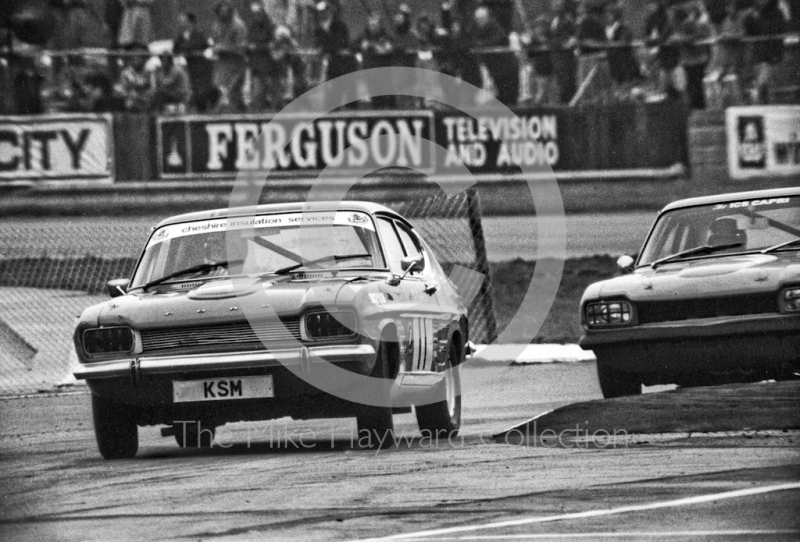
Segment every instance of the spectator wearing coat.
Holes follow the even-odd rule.
[[[266,90],[266,107],[273,110],[280,110],[297,97],[308,90],[305,64],[297,51],[297,45],[289,28],[284,26],[279,26],[275,31],[274,38],[269,45],[270,51],[270,58],[267,69]]]
[[[211,42],[205,34],[197,28],[195,14],[191,12],[184,12],[178,17],[181,31],[174,41],[173,50],[175,54],[184,56],[192,91],[192,103],[198,112],[205,112],[215,105],[219,97],[219,92],[214,85],[214,66],[212,61],[205,56],[205,51],[211,47]]]
[[[154,88],[151,107],[153,111],[184,114],[191,100],[191,86],[189,76],[185,68],[177,64],[171,52],[165,52],[159,56],[160,65],[156,70],[154,76]]]
[[[639,82],[642,77],[640,67],[632,46],[633,34],[624,22],[623,18],[624,14],[622,9],[616,5],[606,11],[607,26],[605,30],[607,39],[612,46],[608,50],[608,59],[611,76],[617,87],[625,87]]]
[[[559,103],[568,104],[577,92],[577,62],[575,54],[577,28],[576,24],[577,12],[577,3],[573,0],[558,0],[556,14],[551,23],[550,32],[553,61],[554,76],[559,88]]]
[[[514,52],[493,52],[479,53],[481,61],[487,68],[488,72],[495,84],[498,100],[508,106],[516,106],[519,96],[519,71],[518,60]],[[485,48],[508,48],[510,44],[508,32],[496,21],[487,6],[480,6],[474,12],[473,23],[470,33],[475,47],[480,49]]]
[[[250,12],[247,18],[249,54],[249,62],[251,70],[251,109],[259,111],[268,107],[270,101],[267,97],[270,74],[269,71],[271,59],[270,46],[275,36],[275,25],[270,15],[266,10],[264,4],[259,0],[254,0],[250,5]]]
[[[118,40],[120,46],[125,47],[133,45],[147,45],[154,40],[151,12],[153,0],[124,0],[122,18],[120,24]]]
[[[356,40],[354,47],[362,56],[362,69],[384,68],[392,65],[394,46],[392,38],[385,26],[381,13],[373,11],[368,14],[365,30]],[[394,101],[392,96],[372,96],[369,88],[365,89],[374,108],[391,108]]]
[[[546,16],[540,16],[535,19],[531,34],[527,39],[528,57],[532,66],[531,84],[532,82],[532,99],[535,104],[548,104],[557,102],[556,90],[557,86],[554,75],[552,50],[550,48],[551,39],[550,34],[550,24]]]
[[[706,68],[710,60],[710,46],[704,42],[711,37],[711,29],[704,15],[697,8],[676,8],[675,13],[675,32],[672,39],[679,44],[680,58],[680,63],[684,70],[686,78],[686,91],[691,109],[705,109],[705,95],[703,83]]]
[[[751,100],[755,103],[769,103],[772,81],[776,66],[783,60],[784,52],[784,43],[782,34],[786,31],[787,22],[778,0],[761,0],[758,10],[744,20],[744,26],[745,34],[760,39],[752,44],[752,59],[755,69],[755,78],[751,94]]]
[[[220,92],[219,107],[240,111],[244,110],[243,90],[246,72],[246,60],[245,51],[248,44],[247,27],[229,0],[221,0],[214,8],[216,19],[213,29],[214,50],[217,56],[214,81]]]

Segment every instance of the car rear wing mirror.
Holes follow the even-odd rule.
[[[129,285],[130,280],[126,278],[122,278],[118,279],[114,279],[107,282],[107,293],[111,298],[127,295],[127,289]]]
[[[622,255],[617,259],[616,263],[619,268],[625,273],[632,273],[635,260],[633,256],[627,255]]]

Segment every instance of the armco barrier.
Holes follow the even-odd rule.
[[[678,165],[688,166],[687,137],[688,112],[680,102],[665,101],[657,103],[628,103],[568,108],[517,108],[514,113],[530,124],[533,134],[521,135],[517,129],[504,132],[503,141],[509,144],[504,158],[499,143],[490,133],[480,136],[478,122],[463,115],[433,113],[423,110],[399,112],[383,111],[354,111],[340,115],[339,119],[349,123],[366,122],[373,126],[382,118],[393,118],[408,123],[421,118],[428,122],[423,135],[466,158],[471,170],[476,174],[513,173],[516,168],[508,162],[520,159],[533,160],[534,165],[550,165],[555,172],[566,175],[574,171],[588,178],[592,172],[663,170]],[[270,120],[270,113],[255,115],[163,117],[128,114],[114,116],[116,181],[151,181],[158,178],[180,180],[235,178],[236,172],[234,161],[238,143],[235,128],[245,123],[257,125]],[[227,160],[220,160],[216,169],[208,167],[210,153],[220,151],[209,148],[208,130],[218,130],[224,126],[231,126],[233,136],[224,142]],[[286,177],[308,177],[325,166],[319,151],[315,167],[300,168],[293,161],[281,174]],[[481,118],[500,127],[507,119]],[[410,164],[424,171],[426,164]],[[177,169],[169,164],[182,164]],[[469,157],[476,157],[470,166]]]

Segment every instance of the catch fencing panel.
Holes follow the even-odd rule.
[[[77,363],[71,336],[77,319],[85,308],[107,300],[106,282],[112,278],[129,277],[152,227],[163,217],[154,216],[89,218],[84,217],[5,219],[0,222],[0,396],[45,391],[75,384],[70,372]],[[488,265],[485,254],[477,193],[473,190],[448,198],[442,195],[389,205],[408,217],[428,243],[442,265],[470,302],[471,338],[476,341],[492,341],[496,335]]]

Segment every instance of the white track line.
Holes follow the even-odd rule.
[[[633,512],[675,507],[743,497],[779,491],[800,489],[800,482],[745,489],[713,494],[703,495],[673,500],[601,510],[591,510],[583,512],[541,517],[531,517],[477,525],[470,525],[400,534],[372,540],[401,540],[418,539],[424,537],[471,532],[489,529],[495,529],[564,520],[604,516]]]
[[[452,538],[443,538],[439,537],[430,539],[438,541],[455,540],[463,541],[470,540],[523,540],[552,539],[571,539],[576,538],[593,540],[601,538],[664,538],[675,537],[695,539],[697,537],[710,537],[714,536],[725,537],[740,536],[795,535],[800,534],[799,530],[721,530],[717,531],[670,531],[648,532],[635,531],[627,532],[597,532],[575,533],[533,534],[467,536]]]

